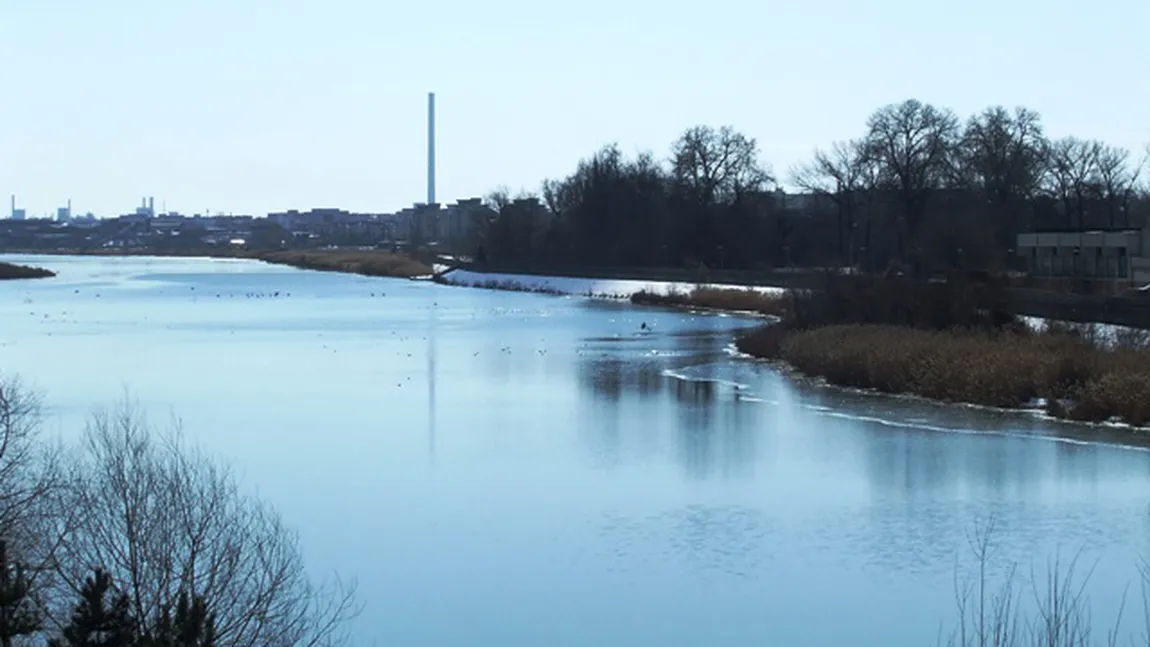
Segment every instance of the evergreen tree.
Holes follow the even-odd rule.
[[[169,609],[162,612],[157,619],[156,625],[151,635],[141,639],[137,647],[215,647],[216,641],[214,615],[208,612],[206,603],[201,596],[195,595],[190,600],[186,592],[181,592],[177,600],[174,617]]]
[[[53,647],[132,647],[136,644],[135,627],[130,611],[130,603],[126,594],[116,592],[110,576],[101,569],[96,569],[93,576],[87,579],[81,591],[81,600],[76,606],[70,623],[63,631],[63,641],[54,641]],[[106,598],[113,595],[110,607],[106,606]]]
[[[0,539],[0,647],[11,647],[14,637],[34,634],[40,631],[42,627],[41,619],[34,607],[30,594],[29,581],[20,565],[9,565],[6,542]]]

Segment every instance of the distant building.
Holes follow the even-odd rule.
[[[185,220],[182,216],[176,215],[166,215],[150,218],[148,222],[149,228],[152,232],[172,234],[177,233],[184,226]]]
[[[134,212],[134,215],[146,218],[151,218],[155,216],[154,203],[154,198],[148,197],[142,199],[141,206],[137,207]]]
[[[467,245],[472,242],[498,214],[491,208],[483,203],[482,198],[471,198],[458,201],[448,206],[437,214],[436,233],[436,238],[443,243]]]
[[[1150,283],[1150,227],[1140,229],[1077,232],[1067,231],[1036,232],[1019,234],[1017,238],[1017,252],[1025,261],[1030,275],[1039,278],[1072,278],[1110,281],[1140,285]]]

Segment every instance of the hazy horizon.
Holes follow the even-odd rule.
[[[1140,154],[1150,139],[1150,83],[1136,81],[1150,57],[1142,27],[1150,22],[1150,2],[1107,0],[1089,4],[1017,0],[1008,9],[986,0],[966,2],[960,14],[938,2],[895,0],[869,6],[844,0],[750,4],[719,0],[699,14],[694,4],[590,0],[577,6],[541,7],[521,0],[388,6],[359,0],[202,1],[184,5],[121,0],[92,4],[74,0],[10,0],[0,5],[0,54],[7,100],[0,102],[0,217],[7,217],[9,193],[34,217],[71,201],[75,212],[111,216],[131,211],[145,195],[180,213],[215,211],[253,214],[326,206],[373,212],[391,212],[425,198],[426,94],[437,96],[437,194],[441,202],[484,194],[498,186],[534,190],[544,178],[567,175],[580,159],[615,141],[628,154],[649,150],[664,158],[673,140],[690,125],[730,125],[758,140],[763,158],[781,179],[816,148],[864,134],[866,116],[883,105],[913,98],[953,109],[962,119],[990,105],[1025,106],[1041,112],[1048,136],[1097,138]]]

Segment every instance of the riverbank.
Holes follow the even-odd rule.
[[[431,266],[405,255],[385,250],[369,249],[340,249],[257,251],[252,250],[208,248],[195,250],[161,251],[146,249],[107,249],[10,252],[43,255],[112,256],[141,256],[187,258],[247,259],[311,270],[350,273],[377,277],[410,278],[429,276],[433,274]]]
[[[717,285],[758,289],[823,291],[828,281],[853,275],[829,268],[800,268],[761,270],[739,270],[642,267],[588,267],[582,268],[535,266],[500,266],[488,264],[460,263],[456,267],[473,274],[524,277],[536,277],[540,280],[577,279],[600,282],[674,283],[684,286]],[[1131,293],[1119,295],[1084,295],[1041,289],[1010,279],[1002,287],[1010,312],[1015,316],[1144,328],[1150,328],[1150,296],[1143,293]]]
[[[472,263],[457,263],[458,269],[481,274],[511,275],[544,279],[583,279],[601,281],[617,281],[651,283],[669,283],[691,285],[722,285],[753,288],[758,287],[809,289],[817,286],[819,278],[825,271],[809,269],[733,270],[700,268],[692,269],[677,267],[605,267],[591,266],[579,267],[542,265],[538,266],[508,265]]]
[[[42,268],[0,262],[0,280],[30,279],[41,278],[51,278],[56,276],[55,272]]]
[[[857,325],[845,324],[790,331],[784,326],[768,326],[740,338],[735,344],[742,352],[756,357],[782,361],[804,374],[840,386],[874,390],[882,393],[915,395],[936,400],[1009,408],[1021,408],[1041,404],[1049,414],[1065,419],[1094,422],[1114,421],[1140,427],[1150,425],[1150,349],[1129,345],[1102,347],[1068,330],[1030,332],[1019,330],[987,331],[929,331],[891,325]]]

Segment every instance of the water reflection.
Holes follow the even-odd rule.
[[[971,500],[988,497],[1008,500],[1054,497],[1051,482],[1081,492],[1077,483],[1090,487],[1109,479],[1135,479],[1143,483],[1149,467],[1141,448],[1117,448],[1103,443],[1113,431],[1056,423],[1026,414],[954,406],[911,399],[892,398],[817,387],[800,380],[794,386],[803,397],[795,425],[821,427],[825,432],[813,435],[806,449],[830,461],[833,455],[861,458],[873,498],[909,501],[948,498]],[[1106,471],[1098,469],[1105,456]]]
[[[433,302],[429,310],[427,340],[427,377],[428,399],[428,451],[429,461],[434,465],[436,446],[436,368],[438,325],[438,302]]]
[[[745,386],[726,379],[710,364],[723,355],[724,339],[712,333],[697,334],[654,336],[631,350],[599,355],[589,353],[580,357],[576,367],[581,392],[589,399],[580,406],[582,435],[603,465],[618,466],[633,451],[640,435],[658,434],[683,472],[693,479],[732,478],[753,474],[756,456],[754,419],[763,412],[743,400]],[[612,339],[586,341],[616,347],[628,343]]]

